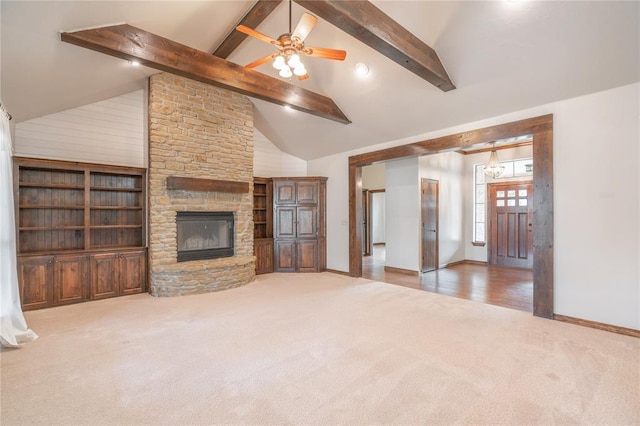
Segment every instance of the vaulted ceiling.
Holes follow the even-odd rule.
[[[558,2],[510,1],[470,2],[386,1],[373,0],[375,6],[436,51],[456,89],[448,91],[441,90],[321,18],[306,40],[307,45],[347,50],[347,59],[342,62],[313,58],[303,58],[311,77],[303,82],[293,79],[290,83],[332,98],[352,123],[345,124],[252,98],[255,108],[255,127],[287,153],[308,159],[393,140],[493,116],[636,82],[640,79],[640,2]],[[0,97],[18,122],[119,95],[145,87],[146,77],[158,71],[144,67],[131,67],[126,61],[63,43],[58,32],[124,23],[205,52],[212,52],[253,5],[254,1],[89,1],[45,2],[4,0],[0,3],[1,71]],[[248,37],[227,59],[242,66],[275,51],[272,46]],[[288,5],[284,0],[256,29],[274,38],[288,30]],[[367,63],[371,71],[364,79],[353,72],[357,62]],[[266,63],[255,70],[279,79],[276,70]],[[292,5],[294,25],[306,9],[297,2]]]

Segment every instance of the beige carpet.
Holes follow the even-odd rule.
[[[1,355],[1,424],[90,424],[515,424],[640,424],[640,341],[634,338],[534,317],[526,313],[387,284],[326,273],[320,274],[269,274],[244,287],[219,293],[175,298],[156,298],[143,294],[26,313],[28,324],[41,338],[17,350],[5,350]]]

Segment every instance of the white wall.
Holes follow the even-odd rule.
[[[418,157],[386,162],[386,181],[385,185],[386,193],[385,231],[386,239],[386,257],[385,266],[415,271],[419,270],[419,218],[417,214],[420,208],[419,165]]]
[[[474,166],[478,164],[487,164],[490,152],[484,152],[482,153],[464,155],[464,237],[465,259],[485,262],[488,260],[487,251],[487,246],[474,246],[470,243],[474,240],[473,225],[474,195]],[[499,160],[502,161],[533,157],[532,145],[509,149],[499,150],[498,155]],[[513,181],[532,181],[532,176],[503,179],[493,179],[489,177],[485,178],[486,183]]]
[[[270,141],[260,132],[254,128],[254,176],[265,177],[276,177],[285,176],[296,177],[307,176],[307,162],[303,160],[283,152]]]
[[[554,114],[554,233],[555,313],[640,330],[640,167],[640,83],[634,84],[483,120],[370,147],[308,161],[308,173],[328,176],[327,244],[328,268],[348,272],[348,156],[357,154],[551,113]],[[594,174],[594,178],[586,179],[587,172]]]
[[[419,177],[437,180],[439,184],[439,230],[438,234],[439,252],[439,263],[441,267],[453,262],[464,260],[464,224],[465,220],[464,209],[464,156],[455,152],[448,152],[439,154],[424,156],[419,158]],[[420,207],[416,213],[420,222]],[[419,245],[421,250],[420,240],[417,241]]]
[[[146,107],[144,91],[140,90],[128,94],[19,123],[15,127],[15,155],[29,157],[140,167],[145,167],[147,161],[145,132],[146,124]]]
[[[380,163],[373,165],[367,166],[362,168],[362,185],[363,189],[376,190],[385,188],[385,177],[386,163]]]
[[[373,244],[384,243],[386,242],[386,196],[385,192],[377,192],[371,194],[372,196],[371,208],[372,212],[372,234],[371,238]]]

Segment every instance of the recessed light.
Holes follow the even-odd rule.
[[[290,105],[284,105],[284,109],[288,111],[292,111],[292,109]]]
[[[362,63],[357,63],[355,66],[355,70],[357,75],[362,76],[364,76],[368,74],[369,72],[369,68],[366,64]]]
[[[130,63],[130,65],[134,67],[136,67],[140,66],[140,62],[133,60],[128,62]]]

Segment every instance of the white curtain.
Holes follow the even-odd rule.
[[[17,275],[14,205],[12,179],[12,147],[8,116],[0,106],[0,314],[1,318],[0,331],[0,342],[2,346],[13,347],[18,347],[20,343],[36,339],[37,335],[31,330],[27,326],[21,307]]]

